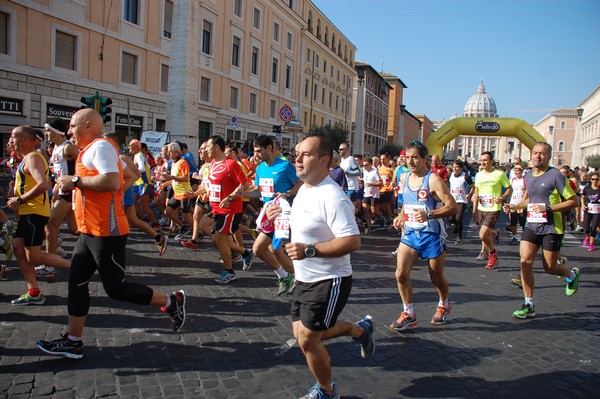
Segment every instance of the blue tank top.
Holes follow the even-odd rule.
[[[404,202],[404,225],[405,233],[415,232],[440,234],[441,230],[439,220],[435,219],[431,219],[424,222],[415,222],[413,215],[413,211],[422,210],[431,211],[435,209],[438,202],[431,194],[428,181],[433,171],[429,170],[423,178],[421,185],[418,189],[413,191],[410,187],[409,180],[411,173],[410,171],[406,173],[403,196]]]

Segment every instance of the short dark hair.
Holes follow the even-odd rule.
[[[256,147],[260,147],[265,148],[270,145],[273,147],[274,146],[272,137],[267,135],[261,135],[257,137],[256,137],[254,141],[254,146]]]
[[[224,139],[220,136],[216,135],[212,136],[211,135],[210,139],[214,145],[218,146],[223,152],[225,149],[225,143]]]
[[[412,140],[414,141],[409,142],[407,146],[406,145],[406,150],[415,148],[418,149],[419,155],[422,158],[426,158],[429,153],[427,148],[422,142],[417,140]]]
[[[491,161],[495,160],[494,159],[494,156],[492,152],[488,151],[486,151],[481,153],[481,156],[486,155],[488,155]]]
[[[331,162],[331,160],[333,151],[333,147],[330,141],[326,137],[319,135],[312,135],[314,136],[309,136],[307,137],[312,137],[316,138],[319,142],[318,143],[318,152],[319,158],[324,157],[329,157]]]
[[[541,145],[546,147],[549,153],[549,156],[553,155],[552,154],[552,147],[549,143],[545,142],[537,142],[533,145],[532,149],[536,146]]]
[[[182,150],[187,150],[188,148],[188,147],[187,143],[183,142],[181,142],[179,143]]]
[[[53,128],[62,132],[66,134],[66,133],[69,129],[69,122],[66,120],[59,118],[52,118],[47,120],[47,124],[51,126]]]

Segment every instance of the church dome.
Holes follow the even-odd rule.
[[[466,117],[498,117],[496,105],[493,99],[486,93],[485,88],[482,80],[478,87],[477,91],[467,102],[465,106],[463,116]]]

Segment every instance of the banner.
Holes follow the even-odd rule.
[[[169,136],[169,132],[147,131],[143,131],[141,136],[140,143],[146,143],[149,151],[151,152],[153,156],[159,155],[162,147],[164,145],[168,142]]]

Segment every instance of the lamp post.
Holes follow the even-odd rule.
[[[550,125],[549,128],[549,133],[551,137],[552,154],[553,154],[551,161],[552,165],[552,166],[556,166],[554,162],[553,161],[555,157],[555,150],[554,146],[555,144],[554,127],[555,129],[554,125]]]
[[[358,83],[356,100],[355,117],[355,129],[353,141],[353,152],[356,154],[364,154],[364,134],[363,130],[364,120],[364,106],[365,92],[364,86],[365,72],[365,68],[359,67],[356,70],[358,79]]]

